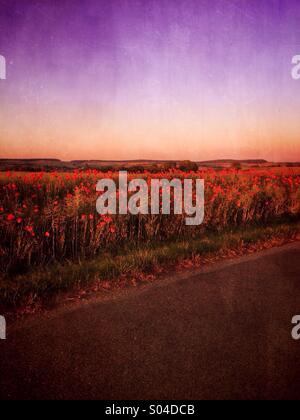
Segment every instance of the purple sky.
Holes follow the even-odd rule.
[[[47,156],[68,159],[79,158],[119,159],[144,158],[198,159],[229,158],[265,158],[271,160],[300,160],[300,82],[291,79],[291,61],[293,56],[300,53],[300,0],[294,0],[48,0],[0,0],[0,53],[8,60],[7,80],[0,82],[0,155],[11,157]]]

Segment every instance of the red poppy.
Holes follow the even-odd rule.
[[[116,228],[117,227],[114,226],[110,227],[109,231],[110,229],[110,233],[115,233],[116,232]]]

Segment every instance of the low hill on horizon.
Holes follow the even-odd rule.
[[[70,171],[79,169],[119,170],[121,169],[136,170],[149,169],[157,169],[157,170],[190,164],[194,166],[219,169],[234,167],[248,168],[255,167],[276,167],[280,166],[299,167],[300,162],[269,162],[263,159],[244,159],[240,160],[234,159],[221,159],[193,162],[186,160],[187,161],[138,159],[134,160],[81,160],[63,161],[59,159],[47,158],[10,159],[0,158],[0,171],[7,171],[11,170],[18,171]]]

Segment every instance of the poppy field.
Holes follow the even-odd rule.
[[[199,226],[186,226],[184,222],[185,215],[114,215],[100,216],[96,210],[96,202],[97,198],[96,185],[100,178],[108,178],[117,179],[117,172],[103,173],[95,170],[77,171],[66,173],[37,173],[3,172],[0,176],[0,273],[11,276],[26,273],[35,267],[46,267],[56,262],[63,263],[72,263],[99,257],[106,252],[113,252],[124,247],[166,242],[205,237],[208,233],[225,231],[250,225],[263,226],[270,223],[293,218],[297,219],[300,214],[300,168],[284,168],[231,169],[215,170],[207,168],[196,172],[186,172],[176,169],[155,174],[145,171],[137,176],[150,182],[153,177],[169,179],[200,178],[205,180],[205,212],[204,223]],[[129,178],[138,175],[130,172]]]

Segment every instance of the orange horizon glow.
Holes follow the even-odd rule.
[[[22,125],[8,124],[0,116],[0,125],[6,126],[5,135],[0,137],[0,157],[10,159],[27,159],[48,158],[59,159],[63,161],[80,160],[105,160],[109,161],[136,160],[185,160],[202,161],[222,159],[262,159],[272,162],[295,162],[300,161],[300,151],[299,140],[300,124],[298,118],[287,118],[285,124],[281,119],[273,124],[266,119],[248,115],[246,120],[242,115],[240,119],[235,121],[228,113],[225,117],[213,119],[213,113],[205,115],[202,120],[186,115],[184,119],[180,114],[173,121],[169,118],[159,118],[153,123],[139,115],[136,125],[133,120],[133,115],[129,112],[126,119],[100,121],[93,113],[87,114],[81,119],[72,111],[63,118],[54,112],[51,115],[45,111],[45,113],[28,113]]]

